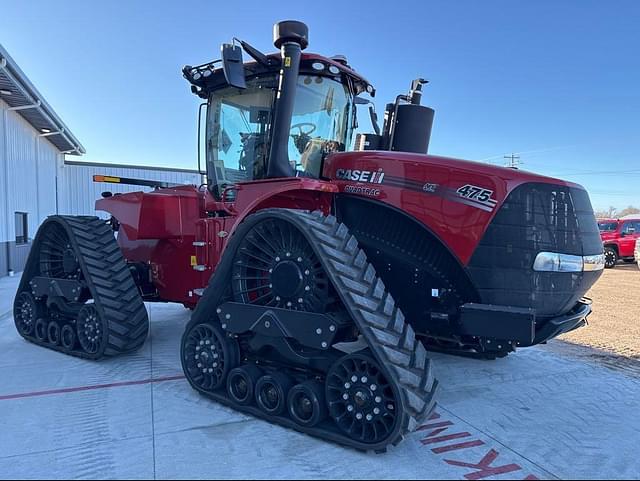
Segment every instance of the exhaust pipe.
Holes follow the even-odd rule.
[[[302,51],[308,46],[308,28],[304,23],[297,21],[282,21],[274,25],[274,44],[281,52],[281,58],[282,62],[279,77],[279,83],[276,100],[274,116],[272,123],[272,133],[267,175],[268,178],[287,177],[293,176],[293,169],[290,164],[288,154],[289,133],[291,128],[291,123],[296,91],[296,87]]]

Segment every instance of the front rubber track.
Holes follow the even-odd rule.
[[[40,275],[39,264],[39,246],[47,226],[52,223],[57,223],[65,229],[78,259],[83,277],[98,312],[102,319],[106,320],[107,330],[103,333],[104,339],[101,349],[96,354],[89,354],[79,349],[70,352],[64,351],[62,347],[40,342],[32,337],[25,338],[30,342],[74,356],[93,360],[120,355],[138,350],[147,340],[149,329],[149,321],[147,312],[140,294],[111,229],[104,220],[95,217],[51,216],[42,224],[34,241],[19,288],[18,293],[30,290],[29,282],[32,278]]]
[[[228,282],[231,261],[244,234],[254,225],[268,218],[278,218],[286,220],[298,228],[306,238],[320,260],[342,301],[389,381],[395,386],[397,402],[402,404],[402,416],[398,421],[394,433],[382,444],[372,445],[355,441],[339,433],[315,428],[304,429],[285,417],[269,418],[255,408],[235,405],[222,393],[200,392],[236,409],[308,434],[365,451],[384,451],[388,445],[397,445],[405,435],[415,430],[433,412],[438,383],[433,374],[432,365],[421,342],[416,339],[414,331],[385,288],[354,236],[334,216],[326,216],[319,212],[309,212],[285,209],[267,209],[247,218],[232,237],[218,269],[186,329],[198,322],[216,322],[215,309],[220,303],[224,287]]]

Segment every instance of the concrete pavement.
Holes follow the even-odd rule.
[[[151,305],[152,336],[142,350],[135,354],[98,363],[71,358],[27,343],[17,336],[10,317],[0,321],[0,478],[47,478],[66,479],[89,478],[234,478],[238,479],[271,478],[472,479],[637,478],[640,474],[637,447],[640,443],[640,378],[546,348],[530,348],[500,361],[484,362],[438,355],[434,357],[442,389],[436,415],[395,449],[383,455],[364,454],[330,444],[231,411],[195,394],[182,377],[179,360],[179,339],[190,312],[176,305]]]

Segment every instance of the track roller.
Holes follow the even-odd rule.
[[[77,337],[76,333],[74,329],[71,325],[67,324],[61,329],[60,343],[65,352],[70,352],[74,349],[76,345]]]
[[[47,337],[48,341],[51,345],[56,346],[60,344],[61,338],[61,329],[59,324],[55,321],[50,321],[47,327]]]
[[[258,381],[262,377],[263,373],[256,365],[246,365],[233,369],[229,374],[227,380],[227,392],[230,398],[239,405],[251,405],[254,401],[254,389]]]
[[[289,392],[287,403],[288,412],[290,417],[299,425],[305,427],[313,427],[325,419],[327,411],[324,391],[324,387],[321,383],[314,381],[307,381],[293,387]]]
[[[290,377],[280,372],[276,372],[272,374],[267,374],[261,377],[256,384],[255,389],[255,397],[257,406],[267,414],[273,416],[282,414],[287,406],[287,397],[293,383]]]
[[[35,338],[40,342],[44,343],[48,342],[48,321],[42,318],[38,318],[35,324],[34,333]]]

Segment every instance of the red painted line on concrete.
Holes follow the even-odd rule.
[[[496,449],[489,449],[479,462],[472,462],[468,459],[441,459],[448,465],[472,470],[464,474],[464,478],[471,481],[482,480],[500,475],[522,471],[523,467],[516,463],[512,463],[501,465],[494,465],[500,454]],[[431,431],[419,442],[423,445],[441,444],[452,440],[471,437],[471,433],[465,431],[446,435],[441,434],[456,427],[456,423],[442,418],[441,414],[434,412],[427,421],[438,421],[418,427],[417,431]],[[443,454],[487,445],[485,441],[476,438],[463,442],[438,446],[430,449],[433,454]],[[529,474],[524,480],[538,480],[536,476]],[[463,453],[468,456],[475,451]]]
[[[482,440],[474,440],[472,441],[464,442],[441,447],[437,448],[431,448],[432,452],[436,454],[440,454],[458,450],[466,449],[486,445]]]
[[[446,422],[433,423],[420,426],[417,430],[417,431],[421,431],[431,429],[433,429],[451,426],[454,424],[450,421],[444,421]]]
[[[465,432],[458,433],[430,438],[430,437],[420,440],[423,445],[440,443],[452,440],[469,437],[471,436],[471,433]]]
[[[500,453],[494,449],[491,449],[479,462],[475,463],[464,462],[456,460],[444,459],[445,463],[454,466],[468,468],[475,470],[475,471],[464,475],[465,479],[472,481],[475,481],[498,475],[509,473],[522,470],[520,465],[513,463],[505,465],[493,466],[494,461],[496,461]]]
[[[185,379],[183,375],[178,376],[174,376],[158,378],[133,381],[128,381],[115,383],[65,388],[43,391],[39,391],[0,396],[0,401],[46,396],[52,395],[73,393],[87,391],[106,389],[121,387],[143,385],[162,382],[175,381]]]

